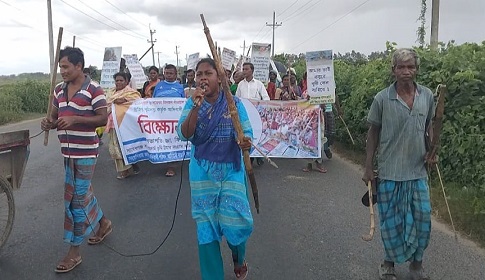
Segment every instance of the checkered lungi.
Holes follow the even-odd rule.
[[[407,261],[422,261],[424,251],[429,244],[431,228],[431,208],[428,183],[426,178],[414,180],[399,182],[387,180],[381,180],[377,192],[378,205],[381,235],[385,251],[385,260],[397,263],[403,263]]]

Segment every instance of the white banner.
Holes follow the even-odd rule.
[[[307,75],[307,91],[310,97],[311,104],[316,104],[335,103],[335,87],[333,59],[332,49],[323,51],[308,52],[306,53]]]
[[[180,140],[175,129],[186,101],[182,98],[154,98],[137,100],[130,105],[113,105],[112,111],[115,126],[125,163],[130,164],[146,160],[155,163],[171,162],[189,158],[191,144]],[[242,100],[247,112],[253,129],[253,142],[267,157],[294,158],[319,158],[321,152],[320,107],[316,105],[311,105],[305,101],[266,101]],[[257,157],[262,157],[255,149],[250,156]]]
[[[176,129],[180,115],[186,102],[186,98],[151,98],[147,99],[138,99],[130,105],[113,105],[112,111],[115,126],[125,163],[130,164],[142,161],[147,160],[153,163],[160,163],[178,161],[189,158],[189,154],[185,155],[185,151],[190,152],[190,143],[184,142],[180,140],[177,134]]]
[[[138,88],[142,88],[143,84],[147,81],[147,78],[141,65],[138,59],[136,54],[134,54],[128,55],[126,54],[122,56],[124,57],[126,61],[126,65],[129,70],[133,80],[135,81],[135,84]]]
[[[264,83],[269,80],[269,68],[271,52],[271,44],[252,43],[252,47],[251,54],[251,62],[254,66],[254,71],[253,75],[255,79],[262,81]]]
[[[196,70],[196,66],[199,61],[200,61],[199,54],[200,53],[195,53],[188,56],[187,65],[187,70],[191,69],[195,71]]]
[[[115,81],[113,75],[119,72],[121,60],[122,47],[106,47],[104,54],[102,70],[101,75],[100,86],[104,89],[109,89],[115,87]]]
[[[224,68],[228,70],[232,70],[232,67],[234,62],[236,58],[236,52],[232,50],[228,49],[224,47],[222,53],[222,58],[221,56],[222,63]]]

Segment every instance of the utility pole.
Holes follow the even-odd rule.
[[[177,61],[176,65],[177,63],[177,70],[179,66],[179,52],[180,54],[179,49],[181,47],[176,45],[175,47],[176,51],[175,52]]]
[[[157,55],[158,63],[158,67],[160,70],[160,61],[159,57],[160,53],[163,53],[159,51],[157,51],[156,53]]]
[[[431,28],[431,32],[430,45],[432,49],[436,50],[438,46],[438,39],[439,19],[439,12],[440,0],[432,0],[432,9]]]
[[[53,34],[52,15],[52,9],[51,0],[47,0],[48,20],[48,27],[49,45],[50,65],[49,73],[50,71],[51,73],[51,75],[56,75],[56,73],[52,73],[52,70],[55,62],[54,61],[54,49]]]
[[[281,26],[282,24],[282,22],[278,23],[276,23],[275,16],[275,11],[273,11],[273,22],[272,24],[268,24],[266,21],[266,26],[268,26],[272,27],[273,31],[272,42],[271,51],[272,49],[272,57],[274,57],[274,52],[275,46],[274,48],[275,32],[275,28]]]
[[[245,41],[244,39],[243,44],[243,46],[239,48],[242,48],[243,50],[243,52],[242,52],[244,56],[246,47]]]
[[[75,47],[76,37],[74,34],[73,39],[73,47]]]
[[[157,41],[156,38],[154,41],[153,36],[154,33],[155,35],[156,31],[157,30],[152,30],[151,27],[151,25],[149,25],[150,33],[150,40],[147,40],[147,42],[151,44],[152,54],[153,65],[155,65],[155,56],[154,47],[154,43],[158,42]]]

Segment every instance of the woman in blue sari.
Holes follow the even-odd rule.
[[[214,61],[209,58],[204,58],[197,64],[196,71],[197,88],[192,96],[186,103],[177,128],[178,134],[181,139],[192,143],[189,173],[191,192],[192,215],[197,225],[197,231],[200,267],[203,280],[224,280],[224,272],[220,244],[223,235],[231,249],[235,275],[237,279],[245,279],[248,273],[248,268],[245,258],[246,243],[253,229],[253,222],[248,195],[248,190],[242,151],[251,149],[252,130],[247,113],[242,103],[238,98],[234,97],[235,102],[245,137],[242,143],[238,143],[236,134],[229,111],[226,98],[220,87],[220,82]]]

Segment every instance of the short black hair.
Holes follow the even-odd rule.
[[[148,71],[149,72],[151,72],[153,70],[157,72],[158,73],[159,73],[159,69],[155,66],[151,66]]]
[[[216,73],[219,74],[217,68],[217,67],[214,60],[211,58],[203,58],[197,63],[196,70],[199,68],[200,64],[204,63],[208,63],[211,67],[215,69]]]
[[[186,74],[191,73],[191,72],[195,74],[195,71],[193,69],[189,69],[185,71]]]
[[[282,80],[288,77],[289,79],[289,74],[285,74],[284,76],[283,74]]]
[[[243,63],[243,66],[249,65],[252,71],[254,72],[254,65],[250,62],[247,62]]]
[[[177,69],[175,65],[171,64],[167,64],[165,67],[165,71],[167,69],[171,69],[175,70],[176,74],[177,73]]]
[[[85,63],[84,59],[84,55],[83,51],[79,48],[71,47],[65,47],[64,49],[60,50],[59,61],[58,61],[59,63],[62,58],[67,57],[68,61],[73,64],[76,65],[80,63],[81,63],[81,68],[85,69],[84,68]]]

